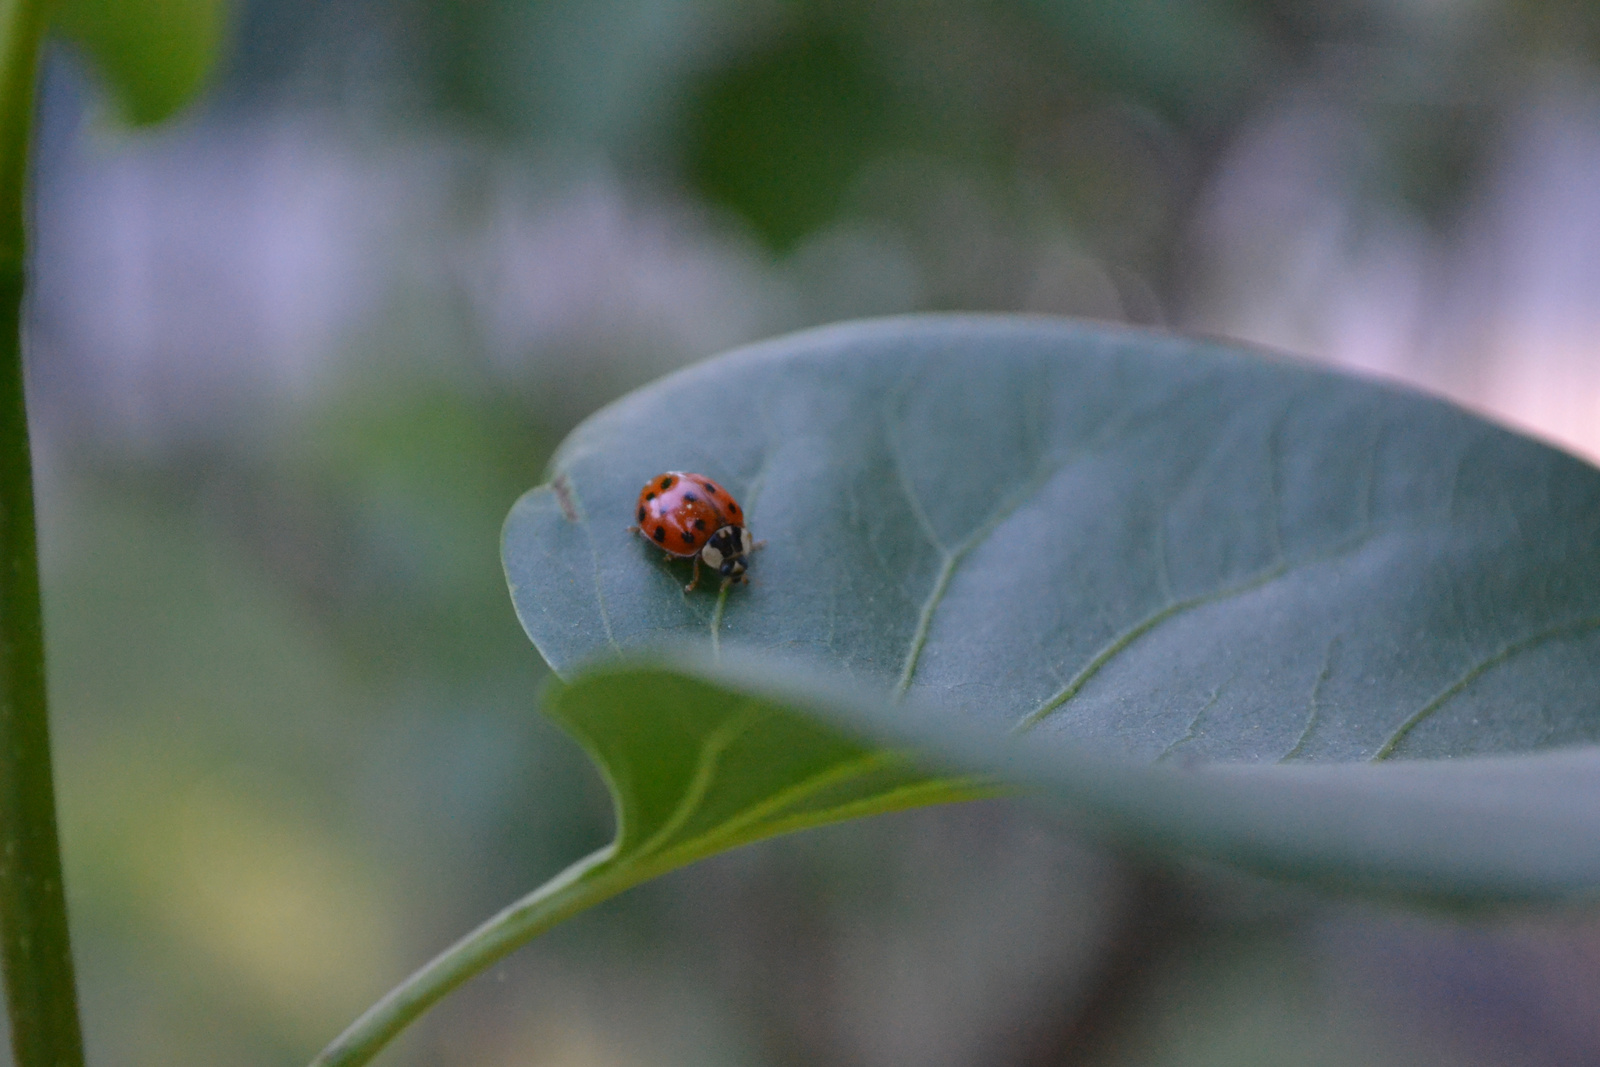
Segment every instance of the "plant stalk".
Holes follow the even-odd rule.
[[[573,864],[551,880],[508,907],[450,946],[377,1002],[319,1054],[309,1067],[358,1067],[366,1063],[396,1035],[441,998],[535,936],[579,912],[643,880],[644,872],[624,870],[610,863],[617,847],[613,843]]]
[[[0,0],[0,962],[3,966],[15,1067],[82,1067],[83,1055],[55,816],[30,447],[25,401],[21,335],[26,263],[25,202],[35,79],[46,14],[42,0]]]

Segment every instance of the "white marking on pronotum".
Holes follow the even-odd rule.
[[[723,553],[713,545],[708,543],[701,551],[701,555],[704,562],[709,566],[715,569],[720,567],[724,559]]]

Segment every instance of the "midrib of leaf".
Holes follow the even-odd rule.
[[[728,586],[723,586],[718,590],[717,599],[709,625],[709,637],[713,659],[719,661],[721,656],[720,635],[720,630],[725,611],[728,593]]]

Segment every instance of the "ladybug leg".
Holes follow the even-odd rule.
[[[754,542],[751,546],[751,551],[753,552],[765,548],[768,542],[765,539]]]
[[[697,587],[700,577],[700,558],[697,554],[693,559],[693,576],[691,582],[684,587],[684,592],[691,592]]]
[[[640,527],[637,525],[629,525],[626,529],[629,534],[637,534],[641,533]]]

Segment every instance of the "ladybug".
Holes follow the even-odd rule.
[[[669,558],[694,558],[694,576],[684,591],[692,591],[698,585],[701,561],[723,577],[723,588],[735,583],[746,583],[747,557],[765,543],[756,543],[743,525],[744,515],[738,503],[726,489],[704,475],[670,470],[654,477],[641,489],[636,510],[637,525],[628,527],[664,550]]]

